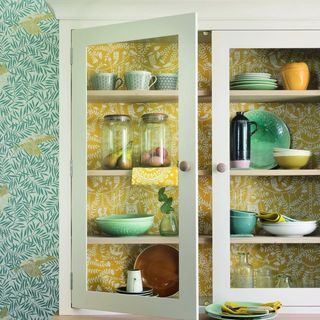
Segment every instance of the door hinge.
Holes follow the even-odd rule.
[[[73,160],[70,160],[70,176],[73,177]]]
[[[73,49],[71,46],[70,51],[70,63],[72,66],[73,62]]]
[[[70,276],[70,289],[73,290],[73,274],[71,271]]]

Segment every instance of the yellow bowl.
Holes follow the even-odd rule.
[[[274,155],[274,157],[277,162],[281,168],[288,169],[299,169],[303,167],[307,164],[310,159],[311,156],[309,155],[295,155],[291,156],[287,155],[283,156]]]

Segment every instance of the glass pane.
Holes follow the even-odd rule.
[[[230,49],[230,94],[240,89],[243,94],[248,93],[259,95],[259,90],[265,90],[266,102],[230,103],[230,157],[232,170],[270,170],[270,176],[245,176],[231,176],[230,182],[231,232],[231,261],[230,280],[232,288],[255,287],[260,288],[277,287],[281,288],[288,287],[304,288],[319,287],[319,268],[320,262],[319,245],[308,243],[308,238],[302,238],[303,235],[312,237],[309,242],[319,240],[319,231],[315,231],[316,223],[306,233],[302,233],[283,216],[302,221],[317,221],[320,207],[318,197],[319,178],[315,176],[272,176],[276,169],[319,169],[320,137],[316,129],[320,126],[320,118],[314,116],[318,111],[318,104],[311,101],[280,101],[276,99],[272,102],[269,98],[272,92],[287,89],[288,74],[284,72],[283,66],[294,61],[289,77],[298,77],[302,82],[306,81],[306,89],[311,90],[319,89],[319,79],[318,64],[319,50],[311,49]],[[273,153],[273,148],[286,148],[312,151],[312,156],[302,165],[281,163],[283,157]],[[289,242],[285,244],[258,243],[262,236],[266,242],[276,236],[278,241]],[[259,214],[274,213],[255,222],[255,215],[247,212]],[[281,216],[284,221],[277,224],[271,221]],[[288,236],[296,239],[297,244],[291,244]],[[303,78],[310,74],[310,82]],[[302,69],[307,65],[309,73]],[[236,243],[241,236],[242,244]],[[279,232],[282,223],[283,231]],[[271,223],[271,229],[266,225]],[[258,244],[251,244],[254,240]]]
[[[179,284],[179,197],[177,177],[177,169],[179,145],[178,127],[178,36],[167,37],[89,46],[87,50],[87,77],[88,89],[87,122],[87,167],[88,171],[87,188],[87,290],[94,291],[145,294],[152,296],[178,298]],[[142,275],[143,291],[139,274],[131,278],[133,269],[139,269]],[[147,289],[153,289],[151,294]]]

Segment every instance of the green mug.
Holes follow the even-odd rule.
[[[120,78],[118,78],[116,74],[112,73],[106,73],[102,72],[100,73],[96,73],[92,78],[92,85],[94,90],[113,90],[117,89],[123,84],[123,80]]]
[[[149,90],[157,81],[157,77],[151,74],[150,72],[146,71],[129,71],[125,73],[125,84],[128,90]]]

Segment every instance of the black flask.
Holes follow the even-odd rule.
[[[250,143],[251,137],[257,130],[257,122],[251,122],[244,116],[244,112],[236,112],[236,116],[232,119],[230,127],[230,152],[231,168],[249,168],[250,164],[250,149],[251,145]],[[251,132],[251,126],[254,125],[255,129]]]

